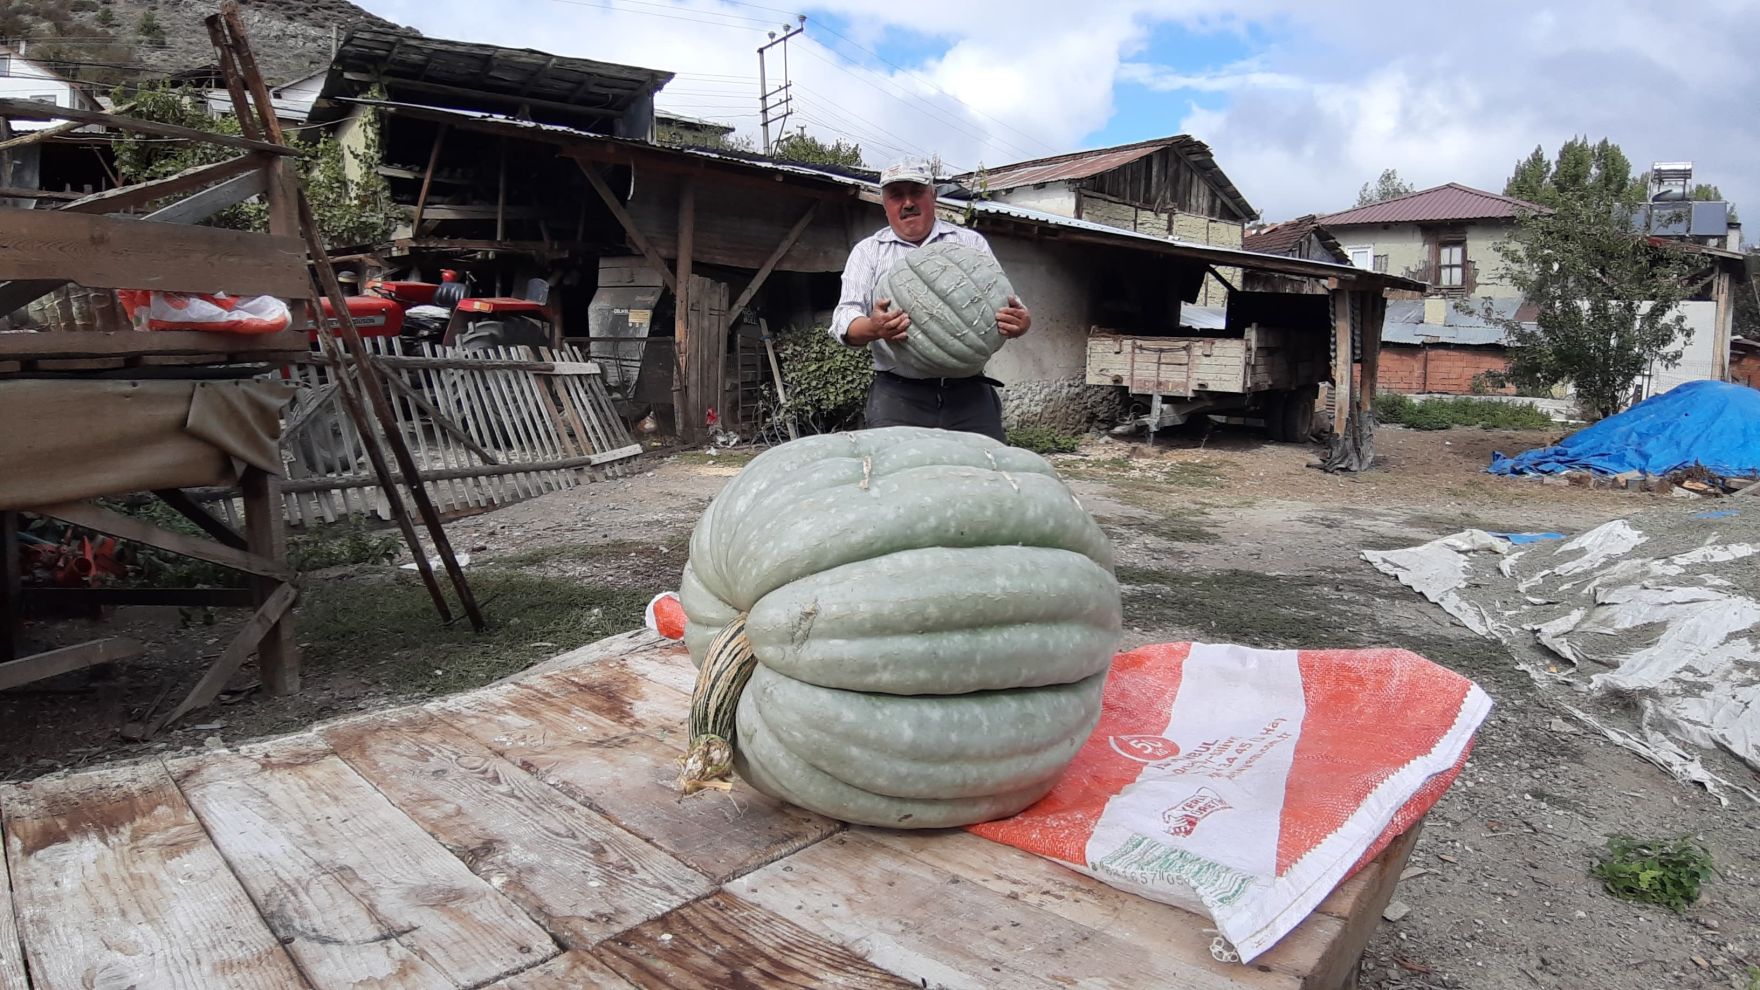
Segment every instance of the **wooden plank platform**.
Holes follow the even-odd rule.
[[[613,988],[1183,987],[1198,990],[1334,990],[1354,986],[1357,964],[1417,835],[1415,829],[1341,887],[1291,934],[1248,966],[1212,959],[1207,919],[1119,891],[1050,862],[960,831],[922,833],[853,828],[754,795],[747,787],[680,800],[674,783],[692,671],[681,647],[641,632],[612,638],[466,696],[325,724],[308,733],[181,759],[148,762],[0,788],[0,990],[104,986],[162,987]]]

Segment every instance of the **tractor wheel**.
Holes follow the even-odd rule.
[[[1261,413],[1269,439],[1275,442],[1288,442],[1289,438],[1286,433],[1286,417],[1288,393],[1282,390],[1265,393]]]
[[[1282,433],[1281,442],[1294,443],[1307,443],[1313,431],[1315,407],[1318,397],[1318,387],[1311,385],[1285,392],[1282,407]]]

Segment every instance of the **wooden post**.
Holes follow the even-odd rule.
[[[1381,291],[1364,291],[1359,294],[1361,301],[1361,322],[1359,334],[1361,341],[1361,378],[1356,395],[1356,405],[1359,415],[1364,417],[1365,429],[1373,429],[1373,421],[1367,418],[1373,408],[1373,401],[1378,389],[1379,354],[1385,307],[1385,297]]]
[[[286,547],[282,500],[274,478],[255,467],[246,469],[241,480],[244,504],[247,547],[253,554],[286,564]],[[289,618],[280,617],[266,630],[258,645],[258,670],[265,692],[273,697],[297,693],[300,687],[300,656]],[[254,605],[260,609],[279,591],[285,582],[274,578],[252,576],[249,581]]]
[[[1716,380],[1725,381],[1729,380],[1730,343],[1733,335],[1733,280],[1729,271],[1723,269],[1721,265],[1714,276],[1712,292],[1715,305],[1714,328],[1714,359],[1713,376]]]
[[[1342,285],[1331,292],[1333,311],[1335,354],[1332,372],[1333,376],[1334,416],[1333,431],[1336,436],[1344,437],[1352,410],[1351,405],[1353,361],[1350,319],[1350,290]]]
[[[690,386],[689,375],[691,363],[688,357],[690,351],[689,326],[690,287],[694,246],[694,181],[687,177],[682,180],[678,211],[677,257],[675,279],[675,351],[676,357],[673,391],[675,423],[680,440],[691,444],[701,435],[701,399]]]
[[[16,659],[16,638],[19,626],[22,571],[18,543],[18,513],[10,510],[0,510],[0,664]]]

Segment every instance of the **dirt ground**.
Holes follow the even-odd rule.
[[[1312,468],[1319,449],[1267,444],[1253,431],[1221,429],[1204,438],[1166,436],[1155,444],[1101,439],[1053,460],[1114,539],[1125,596],[1127,645],[1192,639],[1278,647],[1399,646],[1473,677],[1497,702],[1464,774],[1431,814],[1396,898],[1410,912],[1379,927],[1365,961],[1362,985],[1387,990],[1558,988],[1757,988],[1760,978],[1760,816],[1753,807],[1719,803],[1593,735],[1571,728],[1498,644],[1478,638],[1360,559],[1361,549],[1405,547],[1472,526],[1494,531],[1579,530],[1667,500],[1494,478],[1482,472],[1492,450],[1511,452],[1557,439],[1542,434],[1455,430],[1427,434],[1386,428],[1377,437],[1378,468],[1358,476],[1330,476]],[[247,741],[346,713],[483,684],[567,649],[637,625],[650,595],[676,586],[690,525],[749,454],[699,452],[651,461],[645,474],[550,495],[456,523],[450,529],[496,627],[483,636],[439,625],[413,576],[390,567],[352,566],[309,575],[296,622],[305,652],[305,690],[293,698],[268,698],[251,691],[248,667],[224,701],[153,742],[128,744],[117,730],[155,702],[164,707],[223,645],[233,619],[180,618],[176,610],[120,609],[102,625],[148,641],[149,657],[91,677],[79,673],[0,695],[0,779],[31,776],[139,753]],[[1587,872],[1607,836],[1698,836],[1710,849],[1719,873],[1684,915],[1614,899]],[[36,645],[70,644],[97,634],[87,620],[32,625]]]

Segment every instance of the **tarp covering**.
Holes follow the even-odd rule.
[[[1367,561],[1433,602],[1475,632],[1508,645],[1519,664],[1544,687],[1569,687],[1586,695],[1619,699],[1606,718],[1613,722],[1635,709],[1638,725],[1623,729],[1564,704],[1560,706],[1617,744],[1637,752],[1685,782],[1696,782],[1720,797],[1733,790],[1760,801],[1751,775],[1718,764],[1725,753],[1760,771],[1760,562],[1760,508],[1695,513],[1672,507],[1612,521],[1566,540],[1518,544],[1473,530],[1407,549],[1362,552]]]
[[[235,485],[247,464],[281,475],[280,412],[293,393],[287,384],[264,381],[175,381],[14,380],[0,383],[0,450],[0,509],[24,509],[86,498],[168,488]]]
[[[1500,475],[1556,474],[1581,471],[1612,475],[1635,471],[1658,477],[1699,464],[1719,476],[1735,478],[1760,476],[1760,390],[1737,384],[1706,380],[1687,382],[1569,436],[1557,445],[1527,451],[1512,457],[1495,452],[1488,471]]]

